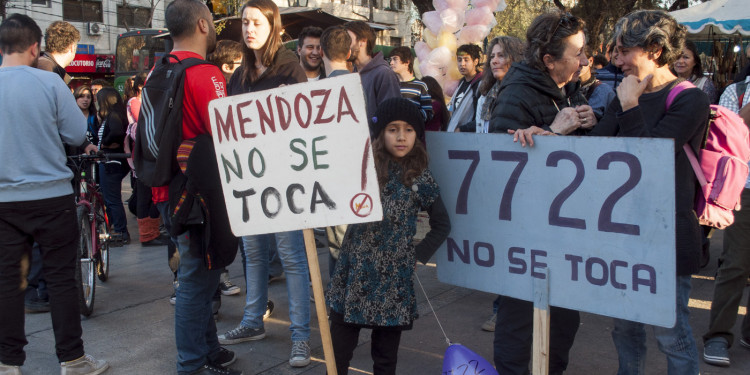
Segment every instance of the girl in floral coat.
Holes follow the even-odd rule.
[[[380,187],[383,212],[383,221],[349,225],[327,297],[330,309],[331,331],[337,370],[340,375],[346,375],[361,328],[372,328],[372,343],[373,371],[375,375],[395,374],[401,331],[410,329],[417,314],[413,277],[417,259],[425,264],[450,233],[450,222],[436,182],[428,169],[428,155],[421,141],[424,135],[424,124],[418,106],[404,98],[392,98],[381,103],[374,119],[373,133],[378,135],[372,145]],[[419,209],[429,212],[431,229],[418,245],[413,244]]]

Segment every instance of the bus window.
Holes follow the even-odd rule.
[[[172,48],[171,38],[165,37],[162,33],[156,34],[150,30],[142,30],[138,32],[130,32],[119,36],[116,49],[116,60],[115,75],[120,76],[124,75],[131,76],[141,72],[148,72],[153,66],[156,60],[161,57]]]

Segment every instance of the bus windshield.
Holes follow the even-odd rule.
[[[148,72],[153,66],[156,60],[160,58],[172,48],[172,42],[169,37],[164,35],[166,31],[151,29],[125,33],[119,36],[117,41],[115,75],[118,76],[131,76],[143,72]]]

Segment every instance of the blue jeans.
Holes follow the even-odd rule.
[[[271,234],[255,235],[243,237],[243,249],[246,259],[246,280],[247,284],[246,303],[241,325],[255,329],[263,327],[263,316],[265,312],[268,298],[269,254],[268,248],[273,240],[277,246],[277,251],[285,273],[289,303],[289,312],[291,324],[290,329],[293,341],[308,341],[310,336],[310,305],[309,274],[303,237],[301,230]]]
[[[129,171],[127,167],[117,162],[99,163],[99,180],[100,188],[105,204],[106,210],[114,232],[122,233],[124,238],[129,238],[127,227],[127,221],[123,204],[122,199],[121,187],[122,181]]]
[[[699,374],[698,353],[696,344],[689,321],[689,311],[688,304],[691,287],[691,275],[677,277],[676,300],[676,325],[671,328],[652,326],[660,351],[666,354],[668,363],[668,375],[690,375]],[[619,319],[614,319],[614,329],[612,333],[613,340],[617,350],[619,359],[618,375],[633,374],[645,374],[646,350],[646,337],[645,324]]]
[[[198,369],[206,363],[210,355],[216,353],[219,349],[216,327],[212,312],[212,298],[218,286],[221,269],[210,270],[205,266],[203,258],[195,246],[191,247],[191,236],[196,237],[203,234],[195,231],[191,230],[178,236],[178,247],[180,255],[179,280],[179,285],[176,296],[175,313],[175,335],[177,350],[177,370],[180,375],[187,374]],[[192,241],[200,241],[199,237]]]

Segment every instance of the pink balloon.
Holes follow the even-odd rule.
[[[448,5],[448,7],[454,9],[454,10],[465,11],[468,6],[469,0],[445,0]]]
[[[442,46],[437,48],[436,48],[430,52],[426,61],[438,67],[443,67],[449,65],[451,60],[455,59],[455,55],[446,47]]]
[[[499,2],[499,0],[472,0],[471,3],[475,8],[484,7],[486,6],[494,10],[497,6]]]
[[[482,25],[489,26],[494,20],[496,24],[496,21],[494,15],[491,9],[485,6],[473,9],[466,12],[466,17],[465,17],[467,25]]]
[[[433,3],[434,6],[437,11],[439,12],[449,8],[450,7],[448,4],[447,0],[434,0]]]
[[[464,14],[463,10],[457,11],[452,8],[444,10],[440,13],[440,17],[442,21],[443,30],[450,33],[454,33],[459,30],[460,30],[464,23]]]
[[[436,36],[439,32],[443,24],[443,20],[442,20],[438,11],[431,11],[425,12],[422,16],[422,21],[429,30],[433,32]]]
[[[460,32],[458,38],[458,44],[461,45],[471,43],[478,43],[482,41],[489,33],[490,29],[486,26],[482,25],[474,25],[472,26],[465,26]]]
[[[428,55],[431,51],[430,47],[424,42],[420,41],[415,44],[414,49],[417,56],[421,61],[426,61]]]
[[[450,98],[457,89],[459,84],[459,80],[451,80],[446,82],[442,85],[444,94]]]
[[[421,71],[422,76],[431,76],[437,79],[438,76],[440,75],[438,67],[436,65],[432,64],[427,61],[422,61],[424,62],[420,62],[419,67],[420,73]]]

